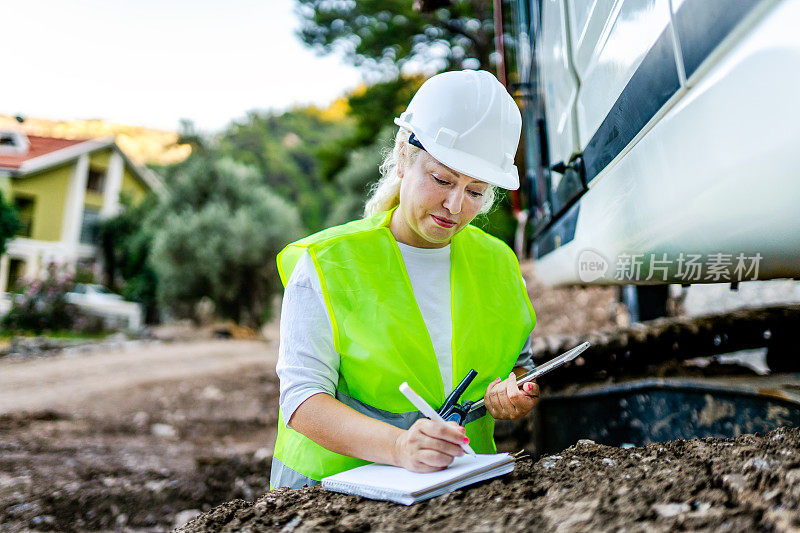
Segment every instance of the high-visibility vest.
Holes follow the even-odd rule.
[[[319,232],[289,245],[278,256],[278,268],[284,287],[301,256],[307,251],[315,267],[332,327],[334,347],[340,358],[336,398],[358,411],[404,429],[422,416],[397,388],[404,380],[435,409],[444,403],[445,393],[433,345],[419,308],[397,243],[389,228],[394,209]],[[535,316],[523,282],[516,256],[506,244],[470,224],[450,239],[453,388],[473,367],[478,374],[460,400],[481,400],[489,383],[496,378],[508,376],[535,324]],[[279,410],[278,432],[270,485],[298,488],[305,484],[315,484],[325,477],[369,462],[332,452],[284,424],[283,415]],[[494,420],[484,409],[465,424],[471,447],[478,453],[494,453],[496,449],[493,438]]]

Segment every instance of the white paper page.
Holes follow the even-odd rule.
[[[479,454],[475,457],[467,455],[456,457],[448,468],[440,471],[427,473],[416,473],[399,467],[380,464],[374,464],[358,467],[329,477],[323,478],[322,483],[325,487],[326,481],[350,483],[363,486],[383,489],[399,493],[410,493],[422,490],[440,483],[449,481],[469,472],[477,470],[490,465],[500,463],[509,457],[508,452],[498,454]]]
[[[421,496],[414,498],[410,496],[404,496],[397,498],[387,498],[391,501],[395,501],[402,504],[409,505],[448,493],[464,487],[469,486],[484,480],[489,479],[512,472],[515,466],[514,461],[501,466],[496,467],[484,473],[456,483],[447,486],[436,490],[430,491]]]

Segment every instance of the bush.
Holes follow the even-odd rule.
[[[102,319],[84,313],[76,306],[68,302],[66,296],[75,286],[74,276],[60,271],[55,264],[50,264],[46,278],[42,280],[20,280],[17,284],[15,297],[9,314],[3,318],[1,323],[3,330],[17,333],[30,332],[38,334],[54,331],[71,330],[83,333],[96,333],[103,330]]]

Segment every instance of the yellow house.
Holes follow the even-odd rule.
[[[72,268],[82,266],[100,273],[99,220],[119,213],[121,192],[127,195],[136,203],[145,197],[148,191],[164,192],[163,184],[154,173],[133,163],[116,145],[113,138],[81,140],[26,135],[19,131],[0,131],[0,189],[5,199],[16,206],[22,226],[17,235],[7,243],[6,253],[0,259],[0,293],[9,290],[20,277],[36,278],[42,276],[49,264],[54,263]]]

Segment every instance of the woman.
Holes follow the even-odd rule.
[[[515,378],[531,367],[529,336],[536,322],[514,254],[505,244],[468,223],[491,207],[496,186],[515,190],[519,185],[514,159],[521,130],[521,117],[515,102],[494,76],[482,70],[441,73],[425,82],[396,122],[399,127],[394,148],[381,167],[382,175],[366,206],[364,219],[328,229],[291,244],[277,258],[285,291],[281,317],[281,343],[277,370],[281,383],[278,433],[270,485],[296,488],[319,483],[320,478],[373,461],[396,465],[421,473],[443,469],[464,452],[459,444],[469,442],[477,453],[494,453],[493,419],[513,419],[526,415],[538,400],[538,387],[532,383],[519,390]],[[424,418],[397,389],[404,380],[432,406],[439,406],[472,367],[479,373],[460,400],[485,399],[486,408],[470,415],[463,427],[451,422],[444,426]]]

